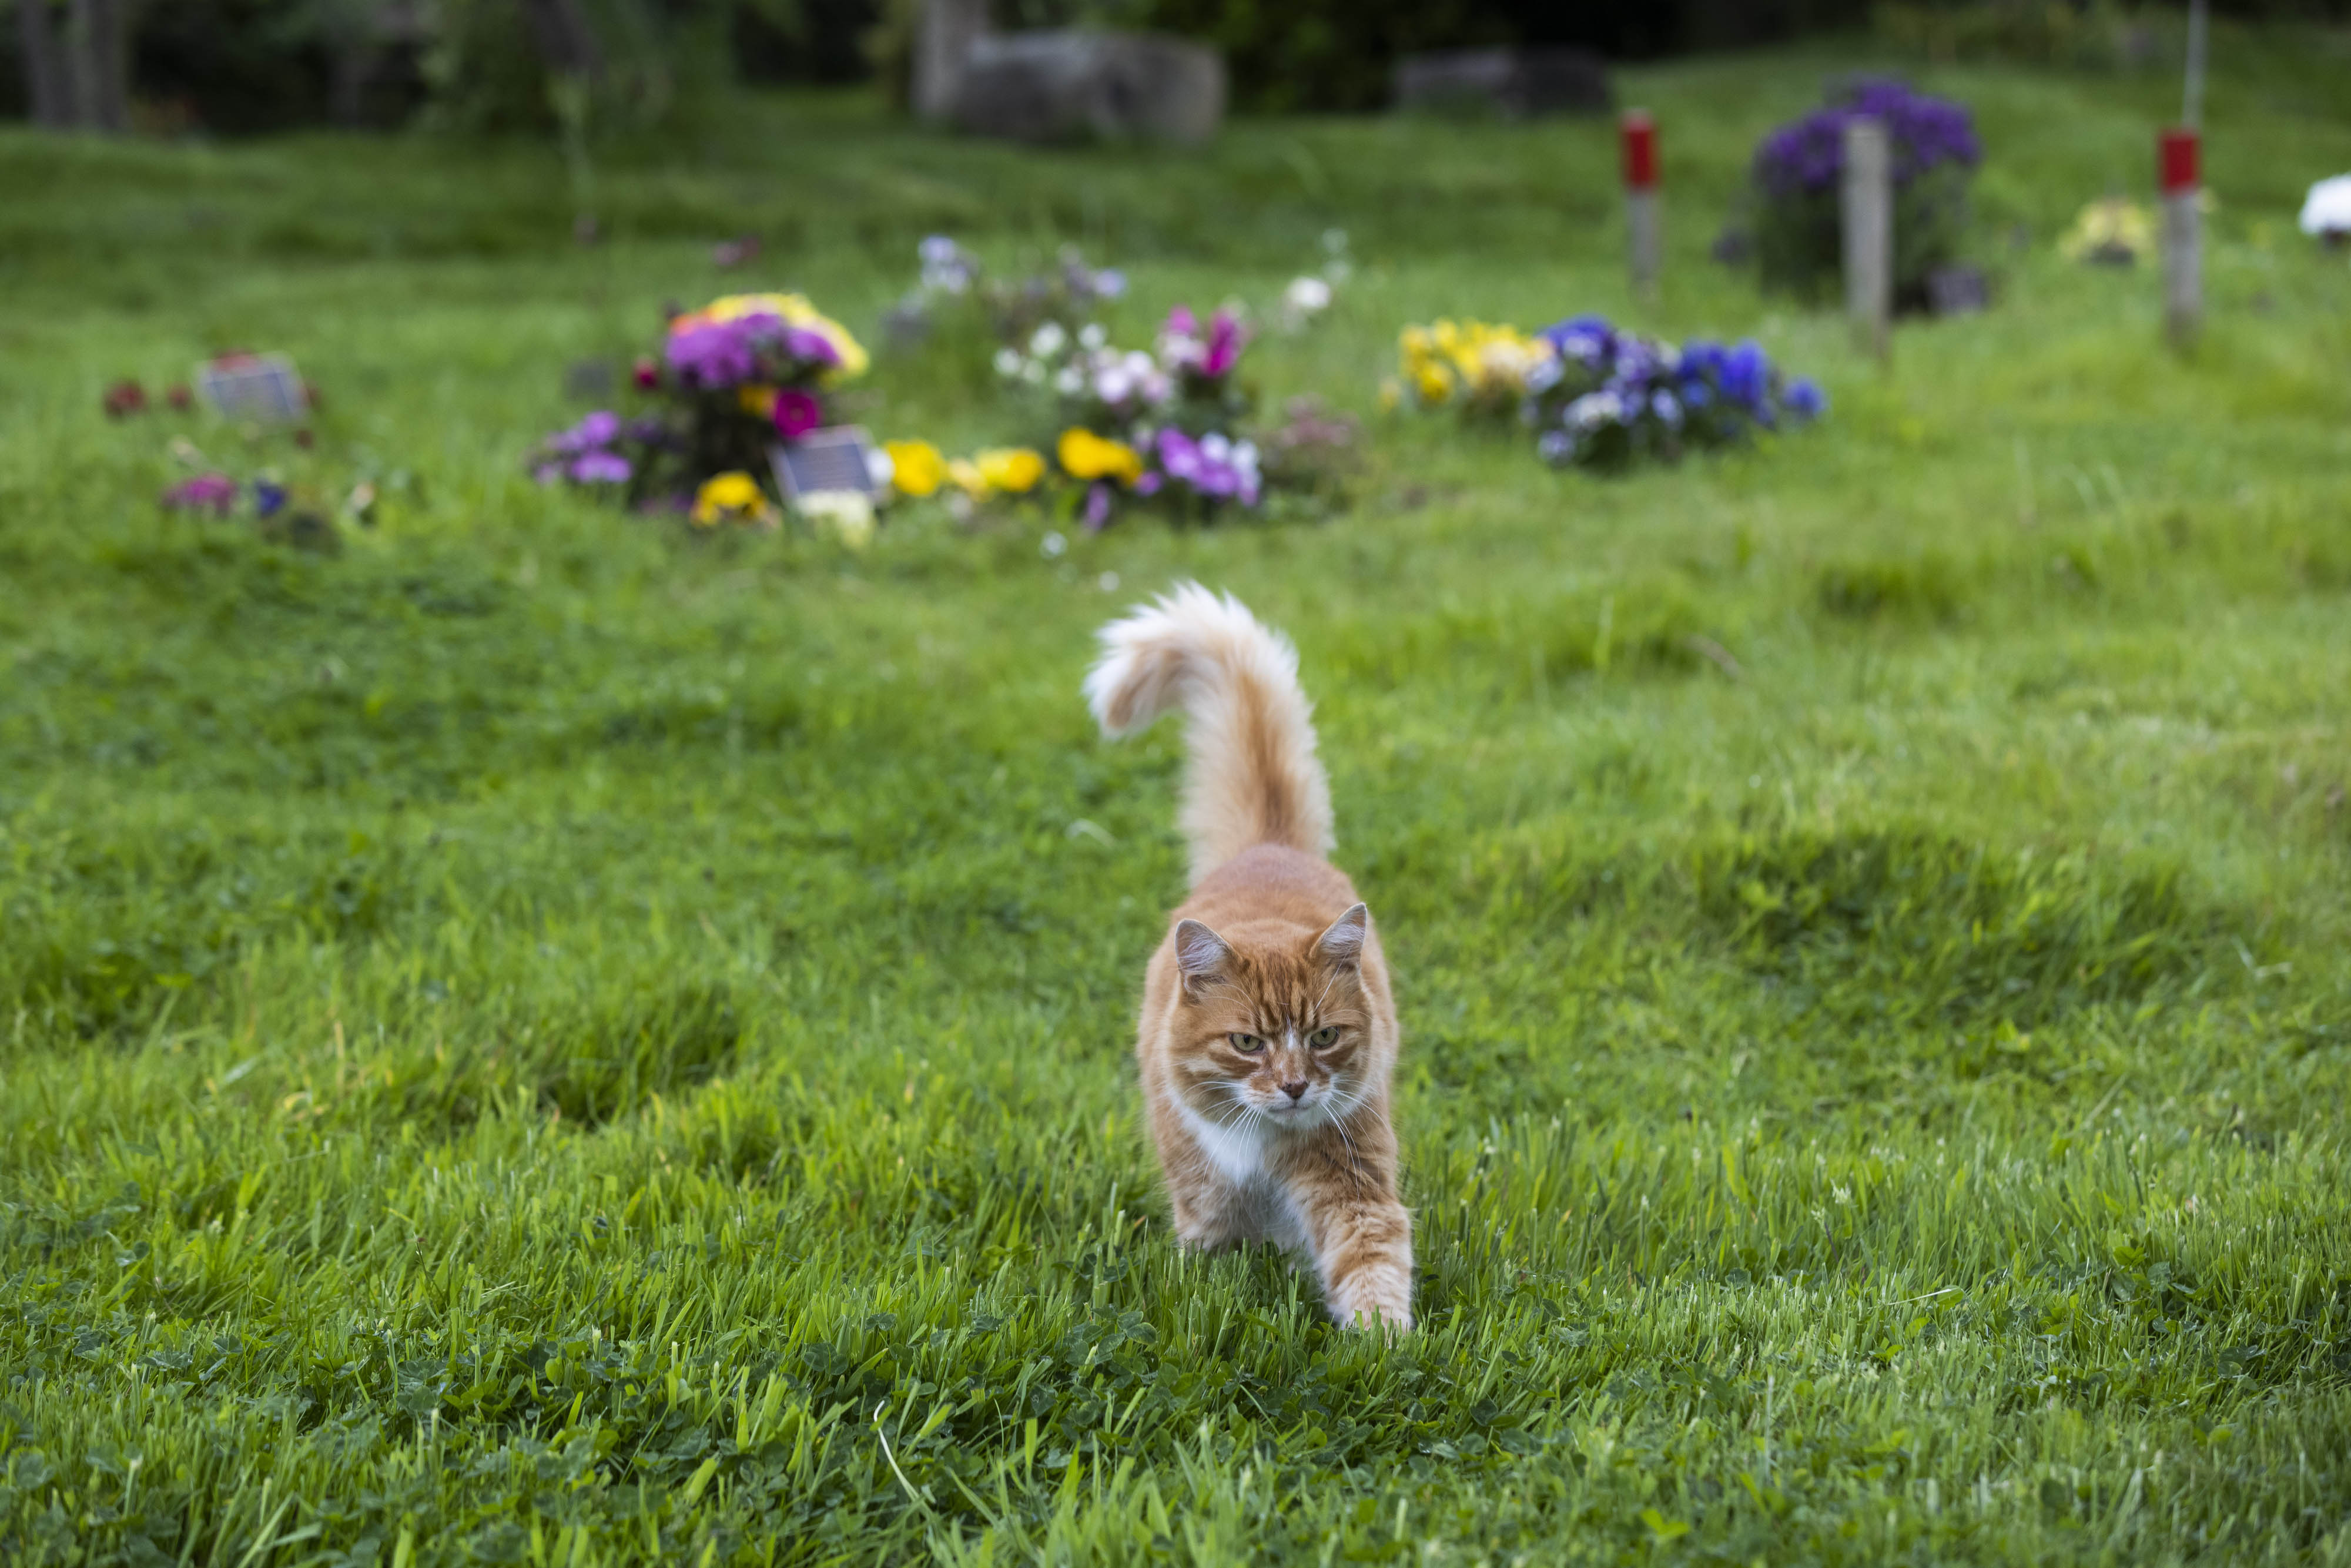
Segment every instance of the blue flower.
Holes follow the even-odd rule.
[[[1782,402],[1798,419],[1808,421],[1818,417],[1827,410],[1828,401],[1825,392],[1811,378],[1798,377],[1790,382],[1782,392]]]
[[[287,499],[287,490],[284,486],[268,480],[256,480],[254,485],[256,516],[265,519],[272,517],[284,507]]]
[[[1744,340],[1722,356],[1720,363],[1720,386],[1725,397],[1754,413],[1761,413],[1768,391],[1770,365],[1762,350],[1753,340]]]

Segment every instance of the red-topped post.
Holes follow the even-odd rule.
[[[1657,295],[1661,266],[1661,224],[1658,207],[1658,169],[1656,129],[1652,116],[1644,110],[1629,110],[1622,118],[1620,129],[1626,204],[1631,277],[1635,295],[1652,299]]]
[[[2201,320],[2200,254],[2200,149],[2198,131],[2185,127],[2166,129],[2159,135],[2159,178],[2162,214],[2162,248],[2167,331],[2175,344],[2184,346],[2194,339]]]

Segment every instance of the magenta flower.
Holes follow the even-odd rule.
[[[772,414],[773,423],[779,436],[787,442],[792,442],[821,423],[821,406],[815,396],[802,389],[786,388],[777,394]]]
[[[235,501],[239,487],[235,481],[221,474],[206,474],[190,477],[172,486],[163,493],[161,503],[168,509],[193,511],[209,509],[218,516],[225,516]]]
[[[1246,337],[1238,320],[1227,311],[1219,310],[1213,320],[1206,353],[1201,364],[1201,373],[1210,378],[1222,377],[1234,368],[1246,343]]]

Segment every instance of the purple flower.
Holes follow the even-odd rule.
[[[762,318],[747,318],[737,321],[705,323],[670,335],[665,347],[665,358],[671,370],[691,385],[705,389],[736,385],[750,379],[756,368],[756,358],[748,325]]]
[[[1084,524],[1089,532],[1098,532],[1110,521],[1113,510],[1113,491],[1109,485],[1098,482],[1089,487],[1083,516]]]
[[[209,509],[224,517],[235,503],[238,489],[236,483],[224,475],[206,474],[190,477],[168,488],[162,495],[162,503],[168,509],[194,511]]]
[[[583,484],[626,484],[633,471],[629,460],[615,454],[599,451],[588,453],[575,459],[569,466],[568,475],[574,482]]]
[[[1720,389],[1726,397],[1754,413],[1762,413],[1769,387],[1770,365],[1761,347],[1751,340],[1743,340],[1722,356],[1719,363]]]
[[[268,480],[256,480],[254,486],[256,516],[264,519],[273,517],[287,502],[288,493],[284,486]]]
[[[1807,421],[1817,418],[1826,411],[1828,400],[1823,391],[1810,378],[1798,377],[1791,381],[1783,391],[1782,402],[1798,419]]]
[[[785,351],[796,360],[829,368],[840,364],[840,355],[833,342],[821,332],[808,328],[788,327],[781,335]]]
[[[579,439],[582,448],[609,446],[621,434],[621,422],[617,414],[607,411],[598,411],[587,414],[570,433]]]
[[[1773,131],[1758,148],[1752,170],[1757,183],[1771,196],[1828,192],[1838,184],[1844,172],[1844,137],[1846,125],[1858,115],[1877,119],[1886,126],[1893,154],[1893,178],[1901,186],[1945,163],[1970,169],[1980,162],[1981,151],[1969,110],[1962,105],[1915,92],[1898,79],[1875,78],[1855,84],[1841,101]]]

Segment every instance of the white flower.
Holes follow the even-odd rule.
[[[892,485],[894,476],[894,463],[886,451],[877,446],[865,448],[865,461],[870,482],[876,491],[887,491]]]
[[[1022,368],[1022,357],[1013,349],[1007,347],[998,350],[993,360],[994,367],[1000,377],[1012,378],[1019,375]]]
[[[1221,433],[1210,432],[1200,438],[1198,444],[1202,455],[1219,464],[1227,462],[1232,455],[1232,443]]]
[[[2297,225],[2304,233],[2314,235],[2351,235],[2351,173],[2321,180],[2310,186]]]
[[[852,490],[822,490],[801,495],[795,502],[796,509],[812,523],[831,529],[850,549],[862,550],[871,543],[875,530],[875,514],[872,499],[862,492]]]
[[[1058,531],[1049,531],[1040,541],[1041,553],[1047,559],[1057,559],[1066,551],[1068,542],[1065,537]]]
[[[1125,360],[1125,367],[1130,376],[1142,381],[1151,376],[1159,368],[1152,355],[1143,350],[1129,350]]]
[[[1081,329],[1079,335],[1080,344],[1089,351],[1097,350],[1102,348],[1107,340],[1106,330],[1098,323],[1088,323]]]
[[[1075,396],[1084,386],[1084,379],[1081,371],[1074,366],[1066,366],[1054,378],[1055,390],[1063,396]]]
[[[1100,371],[1095,382],[1095,395],[1105,403],[1115,405],[1125,401],[1134,389],[1134,380],[1123,366],[1114,365]]]
[[[1540,393],[1557,384],[1563,375],[1562,368],[1555,357],[1544,356],[1526,373],[1525,385],[1527,392]]]
[[[1332,299],[1332,289],[1330,283],[1322,278],[1302,275],[1293,279],[1286,287],[1283,298],[1285,308],[1301,316],[1310,316],[1327,308]]]
[[[1036,360],[1029,360],[1021,364],[1019,374],[1021,380],[1031,385],[1042,385],[1046,378],[1046,367]]]
[[[1622,422],[1625,412],[1622,402],[1615,392],[1604,390],[1586,394],[1572,402],[1564,412],[1565,422],[1580,430],[1590,431],[1603,424]]]
[[[1029,348],[1033,355],[1042,358],[1050,358],[1059,353],[1067,345],[1068,336],[1064,329],[1057,322],[1047,321],[1037,329],[1030,338]]]

